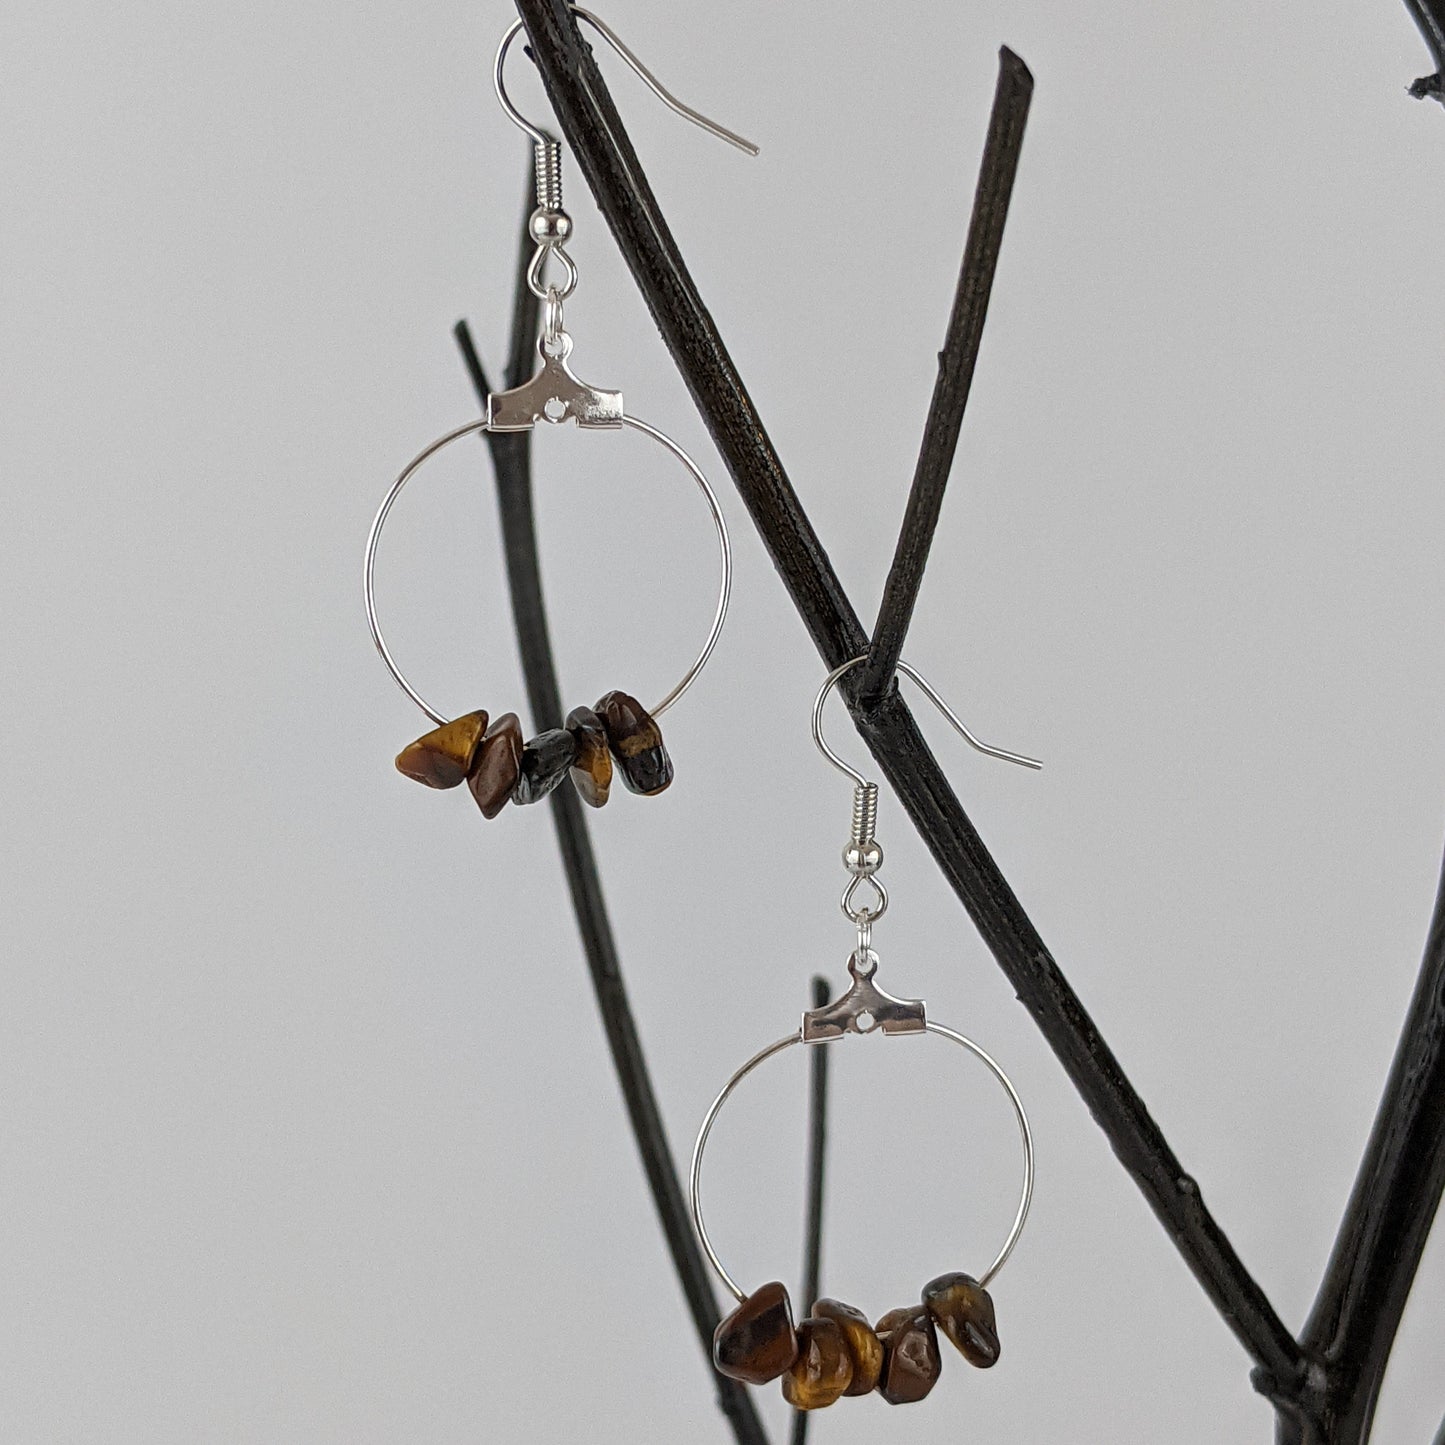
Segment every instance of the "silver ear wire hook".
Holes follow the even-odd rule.
[[[608,43],[657,98],[678,115],[751,156],[759,155],[759,148],[752,142],[714,121],[679,100],[667,90],[609,26],[596,15],[580,6],[572,5],[571,10],[574,16],[589,23]],[[557,145],[555,138],[531,123],[519,112],[506,93],[503,75],[504,62],[511,42],[524,26],[520,18],[509,27],[499,46],[494,67],[494,83],[499,100],[507,116],[539,146]]]
[[[841,758],[826,741],[822,729],[822,714],[828,695],[845,674],[866,660],[866,653],[844,663],[827,675],[815,699],[811,723],[812,739],[824,757],[855,784],[850,841],[844,849],[843,860],[851,876],[841,900],[842,911],[860,928],[859,955],[866,959],[870,947],[864,933],[888,908],[888,892],[877,875],[884,855],[875,838],[878,786]],[[956,730],[972,747],[988,756],[1036,770],[1043,766],[1039,760],[983,743],[966,726],[923,676],[900,658],[896,670],[916,684]],[[855,906],[854,896],[866,881],[876,895],[872,906]]]
[[[988,756],[1035,770],[1042,769],[1042,761],[984,743],[974,735],[926,679],[908,664],[900,659],[895,670],[915,683],[951,725],[974,749]],[[841,758],[825,740],[822,730],[822,715],[827,696],[841,678],[867,658],[865,653],[846,662],[828,674],[816,697],[812,717],[812,738],[822,755],[860,789],[872,789],[876,795],[876,786]]]
[[[529,226],[538,248],[527,274],[530,289],[540,298],[554,299],[554,308],[572,294],[577,282],[577,267],[564,249],[573,225],[562,204],[561,147],[556,137],[527,120],[512,102],[505,89],[504,65],[511,42],[524,27],[520,18],[509,27],[498,46],[492,75],[497,96],[506,116],[532,140],[534,147],[536,207]],[[668,91],[604,21],[591,12],[575,4],[569,8],[575,17],[590,23],[641,80],[674,113],[750,155],[757,156],[758,146],[678,100]],[[562,286],[549,289],[544,283],[543,272],[548,256],[555,256],[563,268]]]

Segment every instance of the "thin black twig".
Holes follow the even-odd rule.
[[[1418,978],[1401,1037],[1322,1284],[1301,1340],[1306,1350],[1323,1364],[1314,1408],[1309,1413],[1327,1422],[1331,1445],[1354,1445],[1367,1439],[1390,1352],[1445,1184],[1445,876],[1444,872]],[[1280,1439],[1310,1440],[1307,1430]]]
[[[800,1313],[806,1315],[819,1297],[821,1289],[821,1265],[828,1102],[828,1046],[822,1045],[811,1049],[810,1060],[805,1247],[802,1291],[798,1301]],[[813,1009],[823,1008],[829,1001],[831,994],[829,980],[816,974],[811,981]],[[805,1445],[811,1413],[807,1411],[795,1411],[790,1445]]]
[[[887,580],[866,662],[858,669],[857,694],[863,708],[874,707],[893,682],[916,603],[952,467],[977,360],[1025,130],[1034,81],[1025,63],[1005,46],[999,53],[999,73],[963,258],[922,441],[893,563]]]
[[[1406,6],[1417,24],[1435,62],[1436,70],[1433,74],[1419,78],[1409,88],[1409,93],[1416,98],[1432,97],[1445,104],[1445,0],[1405,0]]]
[[[713,1331],[719,1318],[707,1268],[695,1240],[627,994],[590,837],[576,791],[565,784],[551,795],[552,813],[567,882],[612,1059],[662,1229],[700,1341],[709,1357]],[[544,607],[532,503],[529,433],[486,433],[495,471],[511,602],[534,724],[540,729],[561,725],[563,713]],[[531,245],[524,228],[507,377],[509,386],[525,380],[538,328],[538,304],[524,280]],[[739,1445],[769,1445],[752,1400],[744,1385],[714,1372],[719,1404]],[[455,327],[455,336],[482,406],[491,390],[464,320]]]
[[[1293,1393],[1304,1364],[1299,1348],[1234,1250],[1057,965],[973,827],[898,693],[865,712],[846,678],[843,693],[861,733],[1000,966],[1184,1259],[1241,1343],[1279,1391]],[[598,69],[572,21],[567,0],[517,0],[555,114],[641,292],[795,604],[829,669],[866,650],[867,638],[799,501],[684,262]]]

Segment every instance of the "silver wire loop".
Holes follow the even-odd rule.
[[[585,21],[595,29],[657,98],[676,114],[751,156],[760,153],[756,145],[683,103],[667,90],[607,24],[591,12],[573,4],[570,9],[577,18]],[[504,81],[504,65],[510,44],[524,26],[519,18],[509,26],[500,43],[494,60],[493,77],[497,97],[506,115],[539,147],[557,146],[555,138],[530,122],[519,112],[507,94]],[[555,198],[560,206],[561,192],[558,178]],[[539,188],[538,205],[547,203]]]
[[[718,1093],[703,1120],[694,1147],[690,1168],[689,1201],[691,1221],[698,1243],[721,1282],[740,1303],[748,1296],[726,1269],[712,1245],[704,1221],[701,1203],[701,1172],[704,1153],[712,1127],[725,1103],[743,1080],[768,1059],[803,1040],[801,1030],[772,1043],[752,1057],[737,1070]],[[976,1278],[985,1287],[997,1276],[1013,1251],[1022,1232],[1030,1207],[1034,1182],[1034,1151],[1030,1127],[1024,1107],[1015,1087],[1000,1065],[978,1044],[953,1030],[928,1020],[924,1029],[970,1051],[990,1072],[1007,1094],[1018,1124],[1024,1157],[1023,1181],[1018,1207],[1004,1244],[986,1270]],[[826,1046],[827,1039],[814,1046]]]
[[[562,339],[565,335],[562,303],[565,295],[555,287],[548,287],[545,293],[542,338],[542,345],[545,355],[555,355],[561,348]]]
[[[861,924],[865,919],[870,923],[882,917],[887,911],[889,900],[887,889],[880,879],[874,875],[860,874],[851,878],[842,896],[841,907],[844,914],[850,921]],[[854,908],[852,900],[859,887],[865,883],[875,892],[875,904],[871,907]]]
[[[485,419],[455,429],[431,443],[409,463],[389,489],[374,518],[367,539],[364,564],[364,598],[371,637],[383,663],[402,691],[435,723],[442,726],[451,719],[427,702],[403,675],[384,639],[377,612],[374,577],[376,555],[384,525],[399,495],[418,470],[437,453],[463,437],[502,429]],[[726,523],[715,493],[695,461],[673,439],[639,418],[623,415],[619,421],[658,442],[683,464],[692,477],[707,504],[718,541],[721,574],[715,612],[705,642],[689,668],[662,700],[648,709],[656,718],[678,701],[709,661],[722,630],[730,599],[732,575],[731,547]],[[564,331],[560,338],[570,342]]]
[[[863,909],[855,920],[857,927],[857,943],[854,956],[850,963],[850,968],[868,966],[868,973],[864,976],[871,977],[877,966],[877,956],[871,946],[871,932],[874,915],[871,911]]]
[[[1043,765],[1039,760],[986,744],[973,734],[925,678],[901,658],[897,665],[897,672],[914,682],[958,733],[976,750],[988,756],[1035,770],[1041,769]],[[867,659],[865,653],[848,661],[833,670],[823,682],[815,699],[812,716],[812,738],[822,755],[860,789],[877,788],[864,775],[844,761],[827,742],[822,731],[823,708],[829,693],[843,676]]]
[[[578,278],[578,268],[560,242],[539,243],[527,273],[527,282],[531,292],[541,300],[556,292],[562,300],[570,297],[576,289]],[[545,282],[545,267],[549,256],[554,258],[562,265],[563,279],[560,288]]]

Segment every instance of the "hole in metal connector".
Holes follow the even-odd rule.
[[[874,1028],[876,1020],[871,1012],[864,1010],[857,1015],[855,1021],[860,1032],[868,1032]]]

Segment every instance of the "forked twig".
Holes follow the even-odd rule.
[[[996,960],[1199,1283],[1257,1365],[1252,1378],[1280,1412],[1280,1440],[1288,1445],[1358,1445],[1367,1438],[1384,1366],[1445,1179],[1445,891],[1436,913],[1417,989],[1339,1238],[1302,1346],[1294,1339],[1236,1253],[1068,983],[965,813],[896,690],[875,678],[868,694],[855,674],[842,687],[856,725]],[[799,501],[683,260],[590,52],[577,32],[566,0],[516,0],[555,113],[617,243],[802,619],[829,670],[864,651],[869,642]],[[906,631],[941,499],[939,463],[951,455],[968,383],[959,372],[948,383],[938,422],[926,433],[927,491],[905,524],[873,660],[885,680]],[[1005,125],[1009,108],[1021,128],[1021,62],[1005,51],[994,124]],[[1406,0],[1440,63],[1445,45],[1438,0]],[[971,373],[970,334],[956,307],[950,330]],[[983,324],[977,295],[970,314]],[[981,194],[974,219],[988,211]]]
[[[842,687],[855,723],[981,935],[1192,1271],[1246,1349],[1282,1388],[1288,1388],[1304,1369],[1300,1349],[1232,1247],[1046,947],[970,822],[900,696],[892,692],[866,711],[846,679]],[[517,0],[553,110],[644,298],[794,602],[829,670],[866,650],[867,640],[683,260],[599,71],[574,25],[566,0]]]
[[[976,365],[1033,90],[1033,78],[1024,62],[1006,47],[1001,50],[997,85],[962,263],[920,451],[900,533],[866,661],[861,667],[856,685],[859,703],[871,707],[892,687],[940,515]]]
[[[1433,74],[1419,78],[1409,88],[1409,93],[1416,98],[1432,97],[1445,104],[1445,0],[1405,0],[1406,7],[1414,18],[1433,57],[1436,69]]]
[[[1357,1177],[1302,1341],[1309,1354],[1322,1362],[1302,1425],[1292,1422],[1280,1432],[1280,1445],[1307,1445],[1311,1419],[1327,1420],[1331,1433],[1322,1438],[1350,1442],[1367,1440],[1392,1345],[1445,1185],[1445,877],[1444,873],[1414,993]]]

